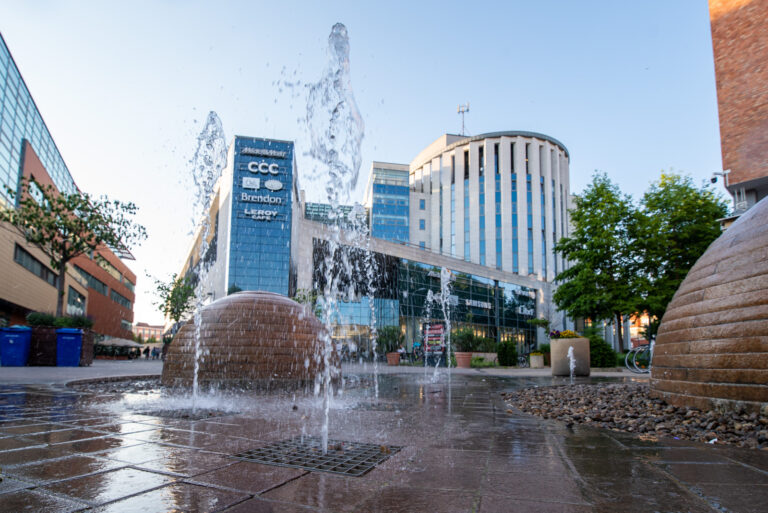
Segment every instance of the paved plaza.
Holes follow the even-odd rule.
[[[197,405],[211,416],[200,419],[168,416],[166,412],[190,405],[189,397],[168,397],[152,388],[117,390],[65,386],[66,376],[44,379],[39,375],[60,370],[27,368],[28,385],[0,369],[0,511],[53,511],[145,512],[166,511],[293,512],[675,512],[763,512],[768,498],[768,452],[672,440],[641,440],[630,435],[540,419],[508,410],[499,394],[522,387],[550,385],[554,380],[541,371],[474,370],[436,373],[416,368],[381,368],[377,400],[370,367],[347,366],[348,385],[330,410],[330,437],[354,448],[355,441],[379,447],[385,461],[360,477],[243,461],[232,456],[304,435],[319,435],[324,414],[316,398],[232,395],[201,399]],[[159,374],[162,362],[97,362],[93,367],[71,370],[76,379],[94,379],[131,370],[138,375]],[[604,373],[591,381],[634,379],[622,373]]]

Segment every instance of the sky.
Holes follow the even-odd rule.
[[[506,130],[538,131],[562,141],[570,152],[571,193],[581,192],[596,170],[604,172],[625,192],[639,198],[664,169],[687,174],[700,184],[722,169],[711,36],[707,0],[589,1],[486,1],[474,6],[466,2],[164,1],[6,1],[0,2],[0,30],[78,187],[89,193],[138,204],[138,221],[147,228],[149,238],[132,252],[137,260],[126,262],[138,277],[134,322],[162,323],[148,274],[165,279],[179,270],[191,244],[193,191],[190,163],[197,137],[210,110],[219,114],[229,143],[235,134],[296,141],[299,176],[317,165],[309,158],[302,87],[284,88],[283,82],[316,83],[327,64],[327,38],[334,23],[343,22],[349,31],[352,86],[365,125],[360,180],[348,202],[361,202],[372,160],[406,164],[440,135],[462,130],[456,106],[470,102],[465,131],[470,135]],[[308,200],[324,201],[317,188],[307,191]]]

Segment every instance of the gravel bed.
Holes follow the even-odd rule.
[[[672,438],[768,450],[768,417],[755,413],[743,413],[707,411],[669,405],[662,400],[649,397],[649,384],[591,384],[532,388],[504,394],[507,404],[514,409],[545,418],[563,421],[569,426],[576,423],[635,434],[644,439]]]

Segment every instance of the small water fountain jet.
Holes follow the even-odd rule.
[[[572,385],[573,383],[576,366],[576,360],[574,354],[574,350],[573,346],[569,346],[567,356],[569,360],[570,381]]]
[[[208,297],[208,285],[207,280],[208,266],[207,257],[210,243],[211,221],[209,214],[214,188],[226,163],[226,141],[221,121],[215,112],[211,110],[197,139],[197,146],[193,157],[190,162],[192,166],[192,175],[195,186],[195,213],[201,220],[197,270],[195,278],[195,300],[194,323],[195,327],[192,396],[192,408],[195,412],[199,393],[199,384],[198,375],[203,354],[201,330],[202,326],[202,309]]]
[[[328,249],[323,263],[326,272],[338,270],[334,275],[326,276],[322,297],[324,333],[323,338],[323,348],[318,358],[322,360],[324,370],[322,382],[316,382],[316,393],[323,389],[324,421],[321,435],[323,451],[327,449],[330,404],[333,396],[332,378],[334,371],[331,360],[334,351],[332,335],[334,314],[338,314],[338,305],[341,298],[350,297],[349,291],[340,290],[340,284],[346,281],[340,274],[351,275],[346,252],[348,247],[341,245],[341,201],[349,197],[357,182],[361,163],[360,149],[364,133],[364,125],[351,86],[348,31],[342,23],[335,23],[328,38],[329,62],[320,80],[308,86],[306,124],[310,139],[309,155],[322,164],[315,174],[322,173],[328,202],[330,206],[329,218],[334,221],[328,241]],[[348,265],[335,266],[337,259]]]

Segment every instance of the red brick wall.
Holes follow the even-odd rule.
[[[729,180],[731,185],[768,176],[768,0],[709,0],[720,124],[723,169],[731,169]]]
[[[94,319],[94,331],[103,334],[128,339],[132,338],[132,331],[121,328],[121,319],[133,323],[133,311],[115,303],[109,296],[105,296],[90,288],[86,306],[86,313]],[[70,266],[77,265],[103,282],[109,287],[131,301],[132,306],[135,302],[135,295],[125,285],[114,278],[86,255],[82,255],[70,261]],[[39,184],[56,186],[55,185],[31,145],[27,142],[24,147],[24,160],[22,172],[25,177],[33,177]],[[128,279],[135,285],[137,276],[113,253],[108,248],[98,249],[98,253],[114,266]]]

